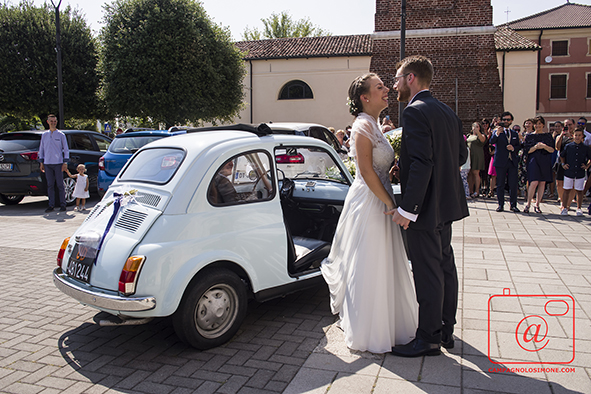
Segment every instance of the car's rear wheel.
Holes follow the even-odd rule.
[[[19,203],[23,200],[25,196],[23,195],[10,195],[0,194],[0,202],[6,205],[15,205]]]
[[[231,339],[237,332],[246,314],[247,308],[247,291],[246,286],[236,274],[228,270],[216,268],[203,272],[187,289],[179,307],[173,317],[173,323],[176,333],[182,341],[198,349],[207,349],[219,346]]]
[[[64,181],[65,195],[66,204],[68,205],[72,205],[75,201],[76,199],[73,195],[76,181],[71,178],[67,177],[62,181]]]

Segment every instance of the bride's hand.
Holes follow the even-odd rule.
[[[385,212],[383,213],[386,215],[393,215],[396,210],[396,206],[394,205],[388,205]]]

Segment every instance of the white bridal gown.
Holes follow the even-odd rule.
[[[321,270],[330,290],[332,314],[340,314],[340,325],[345,334],[346,344],[350,349],[380,353],[389,352],[394,345],[404,344],[414,339],[418,318],[418,308],[411,271],[404,247],[399,226],[391,220],[393,216],[385,215],[386,205],[369,189],[358,170],[356,177],[347,195],[328,258],[323,261]],[[373,117],[361,112],[352,126],[351,156],[355,156],[355,138],[362,134],[373,142],[373,167],[387,190],[392,193],[388,172],[395,158],[393,150]]]

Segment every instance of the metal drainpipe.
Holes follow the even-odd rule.
[[[505,103],[505,82],[506,62],[506,51],[503,51],[502,66],[502,76],[501,85],[502,97],[503,109],[505,109],[506,108]]]
[[[536,111],[540,110],[539,109],[540,93],[540,81],[541,59],[541,50],[542,49],[538,50],[537,63],[537,76],[536,97]],[[540,29],[540,32],[538,40],[538,44],[541,49],[541,40],[543,32],[543,29]]]
[[[250,70],[250,118],[250,122],[252,125],[253,121],[253,71],[252,60],[249,60]]]
[[[459,105],[458,86],[458,79],[456,76],[455,81],[455,111],[456,115],[458,115]]]
[[[401,19],[400,42],[400,60],[402,60],[405,56],[406,27],[406,0],[401,0]],[[398,126],[401,127],[402,125],[402,113],[404,109],[404,105],[401,101],[398,107]],[[394,70],[394,75],[396,75],[396,70]]]

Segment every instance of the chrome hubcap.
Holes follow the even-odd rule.
[[[224,284],[211,286],[201,297],[197,305],[195,317],[196,328],[201,335],[207,338],[214,338],[220,336],[230,328],[237,315],[237,295],[233,288]]]

